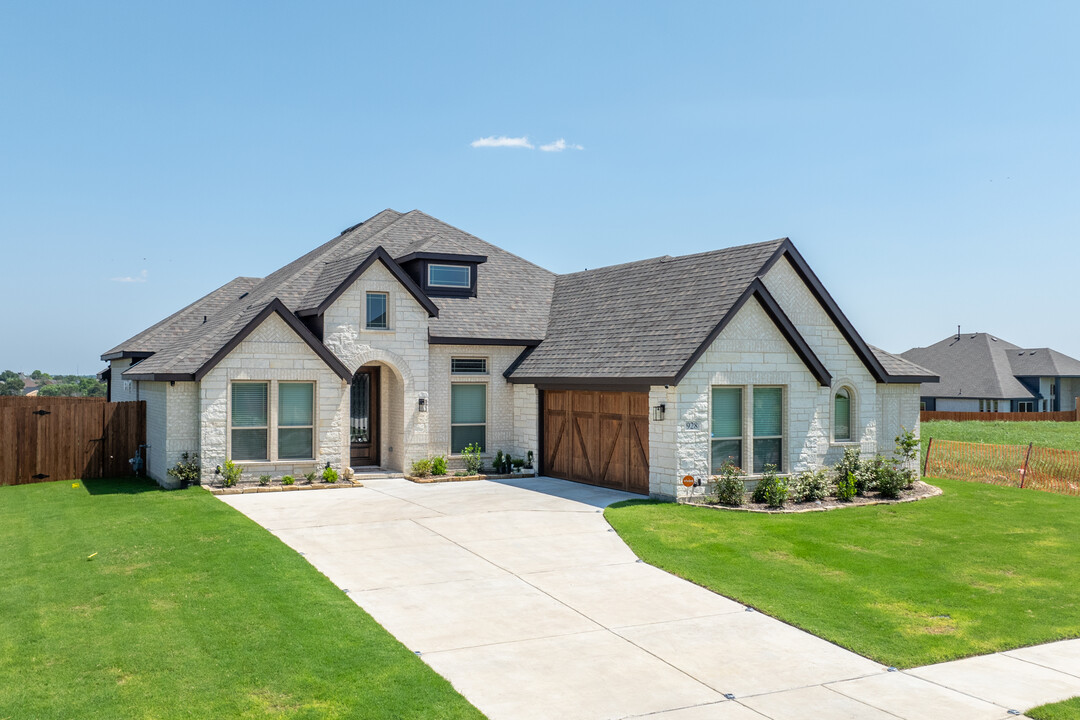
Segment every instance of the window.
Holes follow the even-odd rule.
[[[920,411],[926,411],[926,405],[927,405],[925,401],[921,401],[920,404]]]
[[[451,358],[451,374],[487,374],[487,358]]]
[[[269,459],[268,450],[268,382],[234,382],[231,387],[231,460],[265,460]]]
[[[428,286],[470,289],[471,285],[471,271],[469,266],[428,264]]]
[[[475,443],[483,449],[486,441],[486,384],[479,383],[451,384],[451,452],[457,454],[470,444]]]
[[[754,387],[753,392],[753,473],[758,474],[764,472],[766,465],[774,465],[777,471],[782,471],[783,417],[783,410],[782,406],[783,392],[781,387]]]
[[[366,329],[388,329],[388,294],[381,292],[370,292],[366,294]]]
[[[1018,404],[1018,412],[1034,412],[1034,405],[1033,401],[1019,401]]]
[[[713,387],[712,392],[712,402],[710,432],[711,436],[712,473],[719,474],[723,465],[729,461],[739,467],[743,467],[742,454],[742,437],[743,433],[742,412],[742,387]]]
[[[998,412],[998,400],[988,400],[980,400],[980,412]]]
[[[281,382],[278,386],[278,450],[277,454],[279,459],[314,459],[313,443],[314,431],[314,384],[309,382]]]
[[[851,392],[846,388],[841,388],[836,394],[834,398],[834,418],[833,433],[835,441],[851,441]]]

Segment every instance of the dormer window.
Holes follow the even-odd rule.
[[[465,265],[428,264],[428,287],[438,287],[468,289],[471,287],[471,268]]]

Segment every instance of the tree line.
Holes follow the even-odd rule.
[[[29,376],[6,369],[0,375],[0,396],[15,396],[23,394],[27,384],[24,378],[32,380],[38,387],[38,395],[48,397],[106,397],[107,385],[94,376],[66,375],[61,374],[51,375],[36,369]]]

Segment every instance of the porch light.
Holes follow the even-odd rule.
[[[652,408],[652,419],[655,421],[661,421],[664,419],[666,407],[664,403],[660,403],[660,404]]]
[[[418,406],[419,412],[428,412],[427,401],[427,397],[420,397],[418,401]]]

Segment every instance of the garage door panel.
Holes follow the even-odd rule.
[[[551,476],[646,494],[648,490],[648,393],[577,390],[544,390],[543,445],[544,472]]]

